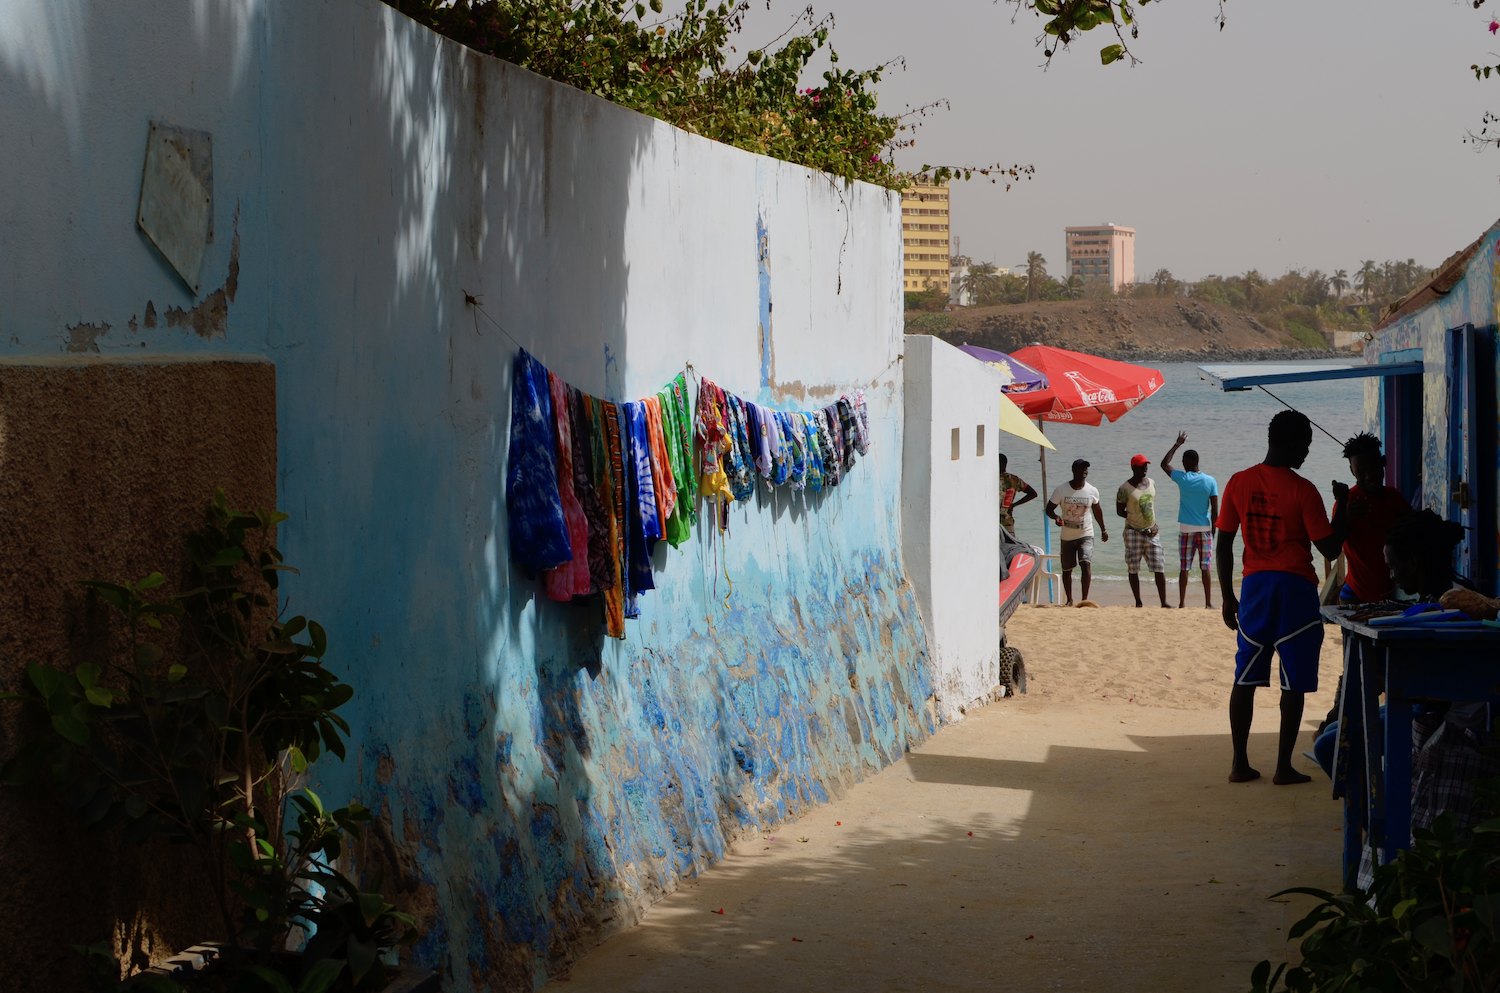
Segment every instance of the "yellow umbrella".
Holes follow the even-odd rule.
[[[1054,445],[1048,440],[1035,423],[1034,424],[1009,397],[1002,393],[1001,398],[999,422],[1000,429],[1026,441],[1037,444],[1047,449],[1056,450]]]

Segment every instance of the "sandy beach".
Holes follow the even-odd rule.
[[[1051,704],[1093,701],[1119,706],[1129,705],[1190,710],[1225,710],[1231,686],[1236,635],[1225,626],[1219,610],[1203,609],[1200,589],[1196,607],[1190,595],[1188,610],[1164,610],[1150,600],[1147,607],[1105,606],[1096,609],[1042,605],[1023,605],[1007,624],[1007,643],[1021,651],[1026,662],[1030,692],[1016,701],[1021,706],[1043,708]],[[1318,692],[1308,695],[1304,716],[1315,725],[1332,705],[1342,663],[1341,640],[1336,627],[1326,626]],[[1257,707],[1278,707],[1278,694],[1272,690],[1257,693]]]
[[[1269,899],[1287,886],[1338,888],[1341,814],[1325,776],[1299,755],[1294,764],[1315,776],[1307,785],[1229,784],[1227,704],[1235,639],[1215,611],[1117,607],[1070,609],[1027,606],[1008,623],[1008,638],[1028,660],[1030,692],[974,711],[831,802],[736,844],[726,858],[652,907],[641,923],[610,938],[547,988],[608,991],[822,991],[1098,990],[1113,993],[1196,993],[1245,990],[1256,961],[1296,959],[1284,936],[1310,905],[1303,897]],[[1260,692],[1251,759],[1266,773],[1274,762],[1277,692]],[[1309,698],[1305,720],[1309,729],[1329,706],[1338,675],[1339,637],[1326,628],[1320,691]]]

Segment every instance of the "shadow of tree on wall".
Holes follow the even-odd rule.
[[[242,235],[238,290],[219,349],[267,355],[277,363],[278,506],[289,514],[281,546],[303,573],[284,586],[294,611],[327,619],[334,666],[357,690],[348,712],[357,753],[316,766],[312,785],[328,800],[358,799],[383,814],[392,846],[364,845],[362,869],[388,860],[387,895],[419,915],[426,932],[415,958],[443,970],[449,988],[528,989],[724,853],[728,838],[803,811],[895,758],[931,730],[916,609],[889,537],[819,532],[847,497],[828,493],[804,506],[756,501],[747,510],[785,528],[769,565],[735,571],[753,609],[727,607],[685,563],[710,560],[706,527],[698,527],[693,553],[669,564],[658,610],[692,620],[666,638],[637,621],[626,644],[604,643],[594,607],[551,603],[510,567],[503,496],[512,357],[522,344],[565,379],[592,394],[623,400],[631,257],[625,244],[634,189],[678,178],[643,174],[646,151],[698,138],[442,40],[383,5],[361,0],[119,8],[60,0],[46,17],[80,47],[20,56],[0,45],[0,80],[25,97],[6,106],[35,135],[53,127],[57,172],[76,193],[67,230],[39,254],[53,279],[79,281],[45,300],[49,316],[111,296],[118,330],[152,298],[190,307],[170,270],[134,231],[123,238],[148,121],[157,115],[214,133],[216,230]],[[151,329],[132,346],[207,348],[194,336]],[[56,352],[61,327],[49,327],[24,346]],[[228,239],[220,236],[205,266],[223,274]],[[83,131],[64,119],[66,107],[85,107]]]
[[[389,753],[394,774],[364,802],[391,811],[393,832],[423,881],[411,904],[427,913],[418,960],[443,968],[456,984],[521,990],[560,968],[724,853],[727,838],[798,813],[890,761],[930,730],[920,647],[911,643],[916,612],[896,561],[871,551],[849,560],[845,544],[827,543],[802,581],[785,587],[791,612],[717,611],[679,558],[665,569],[691,591],[662,608],[698,616],[690,636],[660,644],[646,622],[632,622],[625,644],[602,639],[597,605],[554,604],[510,566],[503,492],[511,359],[521,345],[579,389],[621,401],[630,261],[624,238],[640,161],[650,141],[680,140],[659,124],[392,21],[367,68],[388,111],[393,178],[370,175],[364,192],[398,234],[381,241],[388,299],[371,304],[354,353],[294,374],[306,381],[365,377],[327,452],[370,451],[369,480],[339,480],[309,528],[330,525],[343,487],[360,520],[390,522],[330,584],[349,602],[371,605],[351,643],[380,642],[354,678],[370,690],[355,699],[372,755]],[[373,430],[363,421],[381,387],[393,390]],[[484,314],[458,309],[462,289],[482,299]],[[840,617],[832,631],[810,618]],[[692,539],[707,550],[707,524]]]

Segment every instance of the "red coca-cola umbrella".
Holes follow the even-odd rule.
[[[1104,417],[1114,422],[1164,385],[1164,376],[1159,370],[1041,345],[1031,345],[1011,353],[1013,357],[1046,375],[1049,384],[1046,390],[1010,395],[1028,417],[1051,421],[1098,426]]]

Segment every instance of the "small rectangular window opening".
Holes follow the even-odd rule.
[[[954,427],[951,432],[951,460],[959,460],[961,457],[961,433],[960,428]]]
[[[980,458],[984,457],[985,453],[984,449],[985,443],[985,425],[980,424],[976,426],[976,448],[975,455]]]

